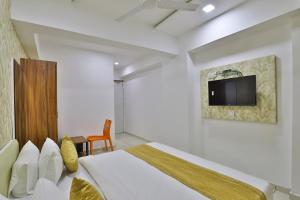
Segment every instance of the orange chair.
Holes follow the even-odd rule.
[[[110,134],[110,130],[112,121],[107,119],[106,119],[103,130],[103,135],[96,135],[88,136],[87,139],[90,145],[90,154],[93,155],[93,142],[101,140],[104,140],[105,144],[106,151],[108,151],[107,143],[107,139],[109,141],[111,150],[113,151],[113,148]]]

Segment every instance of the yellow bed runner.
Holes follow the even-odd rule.
[[[172,177],[187,186],[207,197],[213,200],[266,200],[266,197],[263,192],[256,188],[250,185],[234,179],[214,171],[194,164],[159,150],[148,145],[143,144],[135,147],[130,148],[125,151],[144,161],[156,168],[162,172]]]

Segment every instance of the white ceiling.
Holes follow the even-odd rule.
[[[82,35],[72,32],[65,31],[45,26],[37,25],[16,20],[13,20],[17,33],[29,56],[33,58],[38,58],[37,51],[36,42],[34,38],[35,33],[41,38],[78,48],[86,49],[112,55],[120,64],[119,68],[127,66],[140,59],[154,55],[161,54],[161,52],[156,51],[128,44],[122,44],[115,41],[111,41],[103,40],[100,38],[86,35]],[[192,3],[196,3],[200,5],[197,11],[178,11],[158,26],[159,27],[154,28],[155,23],[156,24],[175,10],[163,9],[154,7],[144,10],[122,22],[125,26],[131,24],[143,25],[171,35],[177,36],[184,33],[241,4],[249,0],[193,0]],[[78,12],[82,11],[82,13],[88,12],[94,14],[91,16],[105,17],[111,19],[116,19],[129,11],[139,5],[141,0],[63,0],[56,0],[55,2],[59,5],[63,4],[72,7],[76,7]],[[204,13],[202,10],[203,6],[209,3],[214,4],[216,8],[212,13]],[[90,22],[97,26],[97,21],[96,18],[94,22]],[[47,1],[55,1],[53,0],[44,0]],[[126,30],[124,30],[124,34],[126,34]],[[179,1],[186,1],[184,0],[176,0]]]
[[[62,45],[66,45],[71,47],[83,49],[107,54],[113,57],[115,62],[119,62],[121,64],[115,67],[116,69],[124,67],[129,65],[138,60],[152,55],[153,56],[162,53],[151,50],[139,47],[121,44],[110,41],[105,41],[95,37],[84,35],[78,34],[71,32],[61,30],[28,23],[16,20],[13,20],[13,23],[16,30],[19,38],[21,42],[25,48],[27,53],[29,57],[34,58],[38,58],[37,45],[37,41],[35,41],[35,35],[41,40],[53,43],[57,43]]]
[[[227,11],[245,2],[251,0],[193,0],[192,3],[196,3],[200,5],[196,11],[179,11],[170,17],[156,28],[161,31],[168,33],[168,34],[177,36],[182,34],[189,30],[198,26]],[[140,4],[141,0],[74,0],[72,4],[90,12],[94,12],[103,15],[112,19],[116,19],[126,13]],[[126,23],[126,21],[145,24],[152,27],[168,15],[174,10],[151,7],[153,8],[146,9],[133,16],[129,18],[125,21],[119,23]],[[216,8],[213,12],[209,13],[204,13],[202,10],[203,7],[209,3],[214,4]],[[176,0],[179,1],[186,1],[184,0]]]
[[[139,5],[141,0],[74,0],[72,4],[80,6],[82,9],[86,9],[92,12],[96,12],[101,14],[112,19],[116,19],[129,11]],[[150,8],[152,9],[147,9],[143,11],[135,16],[128,19],[130,21],[139,23],[143,23],[149,25],[153,25],[162,18],[170,13],[171,10],[166,9]]]

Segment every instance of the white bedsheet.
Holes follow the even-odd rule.
[[[172,200],[207,200],[208,198],[193,190],[165,174],[141,160],[122,150],[112,152],[88,157],[80,158],[80,163],[86,168],[89,173],[101,188],[108,200]],[[227,175],[256,187],[265,193],[268,200],[272,200],[272,195],[273,187],[265,181],[221,165],[189,154],[161,144],[155,143],[149,143],[148,145],[191,162],[214,170],[223,174]]]
[[[91,183],[92,184],[100,191],[99,187],[92,177],[89,174],[84,167],[79,164],[77,172],[69,174],[64,170],[63,174],[60,179],[57,185],[59,189],[63,192],[67,200],[68,198],[69,200],[69,196],[72,182],[74,177],[80,178],[85,180]],[[81,157],[80,159],[82,159]]]
[[[231,177],[253,186],[264,192],[268,200],[272,200],[273,198],[274,185],[271,184],[264,180],[247,174],[220,164],[207,160],[200,157],[196,156],[190,154],[176,149],[162,144],[156,143],[151,143],[147,145],[149,145],[160,150],[170,154],[176,156],[185,160],[203,167],[208,168],[220,173]]]

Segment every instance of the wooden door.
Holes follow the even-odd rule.
[[[15,126],[16,138],[19,142],[21,148],[30,139],[40,150],[47,136],[57,142],[57,68],[57,64],[54,62],[26,59],[21,59],[21,63],[19,66],[15,61],[14,71],[15,93]]]

